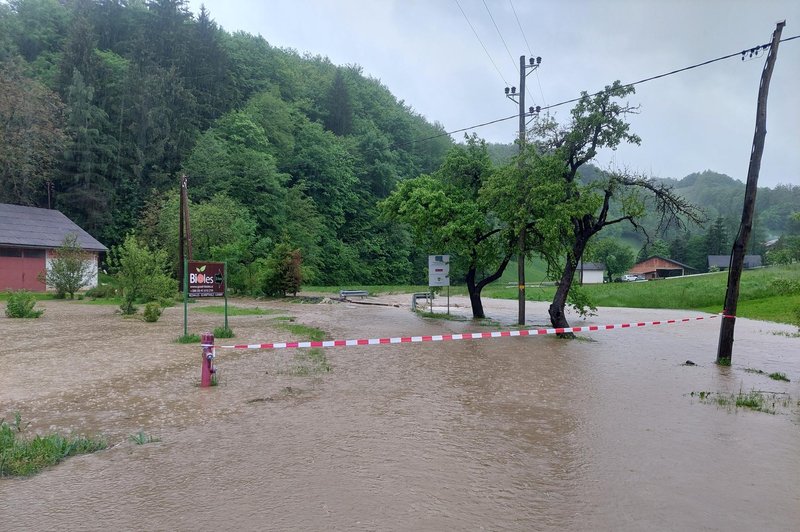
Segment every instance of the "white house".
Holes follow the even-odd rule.
[[[600,284],[604,282],[605,267],[605,263],[588,262],[584,263],[579,261],[576,272],[577,279],[579,280],[580,284]]]

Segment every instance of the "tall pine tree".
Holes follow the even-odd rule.
[[[89,232],[102,238],[111,219],[110,202],[112,191],[107,175],[109,166],[113,156],[112,141],[106,133],[109,127],[107,114],[93,103],[94,90],[84,82],[82,74],[75,68],[72,82],[68,90],[68,114],[66,130],[70,139],[64,152],[58,200],[59,207]]]

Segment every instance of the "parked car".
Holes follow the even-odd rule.
[[[633,282],[639,280],[637,275],[631,274],[625,274],[619,279],[623,282]]]

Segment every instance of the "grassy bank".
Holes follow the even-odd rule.
[[[0,419],[0,476],[27,476],[32,475],[47,467],[54,465],[70,456],[95,452],[107,448],[106,442],[100,439],[94,439],[82,437],[65,437],[58,434],[28,438],[21,437],[25,428],[22,424],[20,416],[16,413],[14,422],[10,423]]]
[[[229,305],[227,310],[228,316],[262,315],[280,314],[284,311],[272,309],[262,309],[258,307],[252,308],[237,307],[235,306]],[[193,308],[191,312],[196,312],[223,315],[225,312],[225,307],[222,305],[213,305]]]
[[[597,306],[616,307],[688,309],[716,313],[723,311],[728,275],[724,272],[644,282],[596,284],[582,287]],[[800,306],[800,265],[790,265],[743,271],[737,313],[739,317],[793,324],[797,322],[797,310]],[[528,300],[551,301],[556,287],[531,287],[525,291]],[[517,297],[516,288],[509,289],[494,285],[483,292],[486,297],[492,297],[513,299]]]
[[[722,312],[727,284],[727,272],[714,273],[646,282],[620,283],[610,283],[595,285],[584,285],[584,289],[596,306],[617,307],[685,309],[716,313]],[[737,313],[739,317],[793,324],[798,322],[797,312],[800,307],[800,264],[779,266],[744,271],[742,276]],[[373,295],[399,293],[422,292],[429,290],[426,286],[353,286],[344,287],[308,287],[309,290],[335,294],[340,289],[365,289]],[[481,294],[484,298],[517,299],[517,286],[507,286],[508,270],[504,278],[486,287]],[[555,292],[555,287],[533,281],[526,290],[526,298],[531,301],[551,301]],[[467,295],[466,288],[462,286],[451,286],[450,295]],[[443,295],[446,289],[439,291]]]
[[[598,306],[615,306],[639,308],[663,308],[690,309],[716,313],[722,312],[727,284],[728,273],[721,272],[710,274],[639,283],[621,283],[587,286],[586,291]],[[787,323],[797,323],[796,313],[800,303],[800,265],[794,265],[744,271],[740,285],[740,292],[737,315],[741,317]]]

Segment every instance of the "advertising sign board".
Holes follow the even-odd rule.
[[[225,297],[225,262],[188,261],[188,297],[192,298],[209,297]]]

